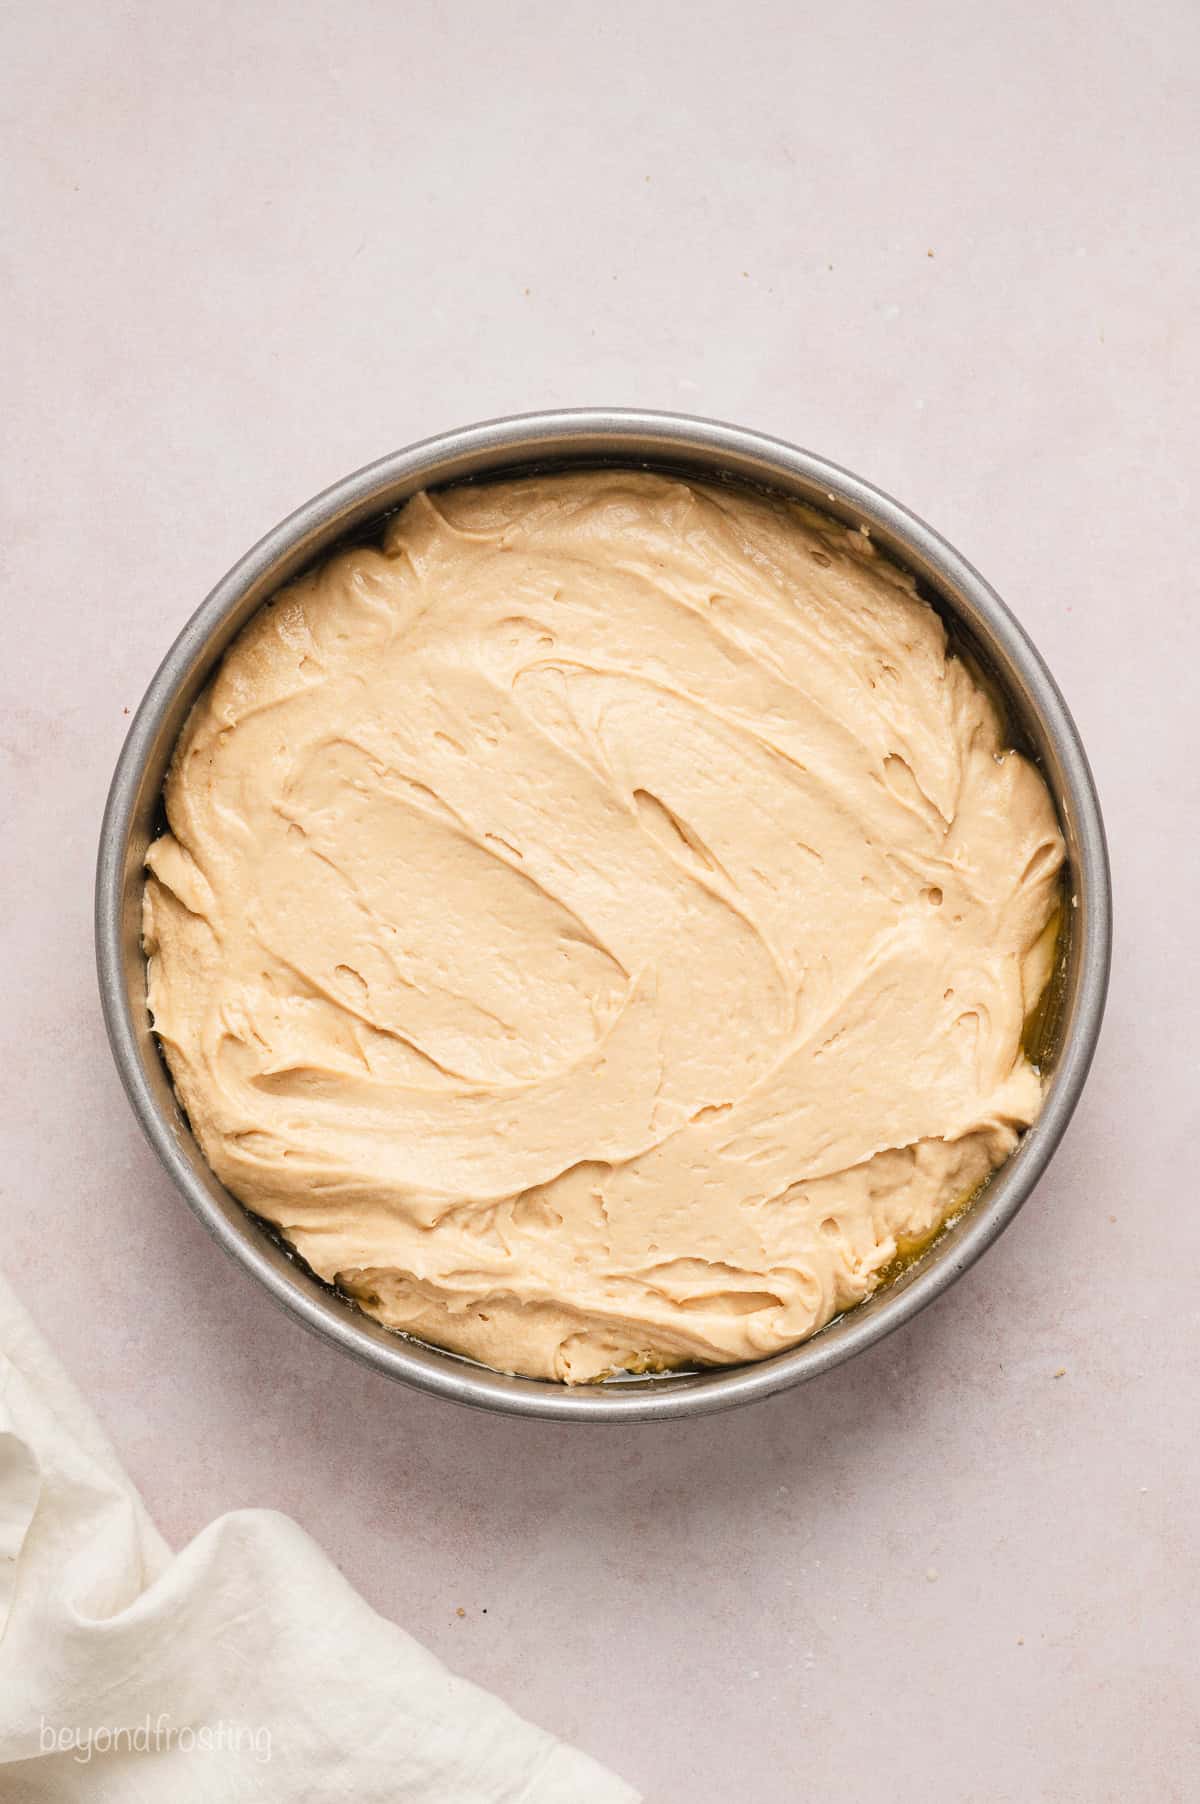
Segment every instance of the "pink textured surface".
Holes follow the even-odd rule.
[[[789,1800],[828,1787],[846,1804],[1164,1804],[1197,1796],[1197,1215],[1191,1200],[1197,1085],[1194,487],[1199,449],[1195,301],[1200,15],[1192,4],[846,4],[805,20],[794,6],[458,4],[26,8],[6,20],[1,64],[11,198],[4,330],[3,1031],[2,1258],[176,1543],[226,1507],[265,1503],[294,1513],[366,1594],[464,1672],[615,1766],[662,1804]],[[90,888],[96,826],[126,719],[166,644],[209,585],[262,530],[321,485],[374,455],[451,424],[526,407],[601,401],[705,411],[799,440],[863,472],[938,524],[1007,595],[1056,670],[1092,754],[1113,841],[1119,940],[1108,1024],[1090,1088],[1052,1171],[1014,1229],[954,1291],[894,1340],[810,1388],[729,1417],[624,1430],[533,1426],[452,1410],[367,1374],[291,1325],[207,1242],[140,1141],[107,1056],[91,974]]]

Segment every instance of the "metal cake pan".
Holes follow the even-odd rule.
[[[879,1341],[948,1288],[1010,1224],[1048,1165],[1077,1103],[1095,1050],[1106,996],[1111,938],[1110,876],[1102,819],[1086,756],[1060,691],[1035,647],[990,586],[946,541],[903,506],[865,481],[805,450],[725,423],[629,409],[579,409],[532,414],[486,422],[427,439],[358,470],[299,508],[248,552],[206,598],[172,645],[137,709],[115,771],[102,824],[96,884],[95,927],[100,993],[112,1052],[137,1119],[185,1200],[234,1259],[303,1324],[379,1371],[450,1400],[515,1414],[578,1421],[633,1421],[692,1415],[755,1400],[814,1377]],[[228,644],[258,607],[306,565],[422,489],[474,478],[588,464],[624,464],[764,487],[802,500],[849,524],[867,526],[876,544],[914,575],[962,650],[971,653],[999,689],[1017,742],[1036,759],[1052,792],[1067,847],[1065,931],[1044,1069],[1049,1079],[1043,1113],[972,1205],[917,1259],[874,1296],[793,1349],[754,1364],[579,1387],[501,1374],[386,1330],[316,1278],[221,1186],[207,1165],[175,1097],[148,1020],[140,924],[144,855],[161,819],[161,792],[169,758],[188,712]]]

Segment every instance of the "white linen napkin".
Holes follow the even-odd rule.
[[[223,1515],[172,1556],[91,1412],[0,1276],[0,1799],[18,1804],[236,1804],[354,1799],[355,1804],[637,1804],[637,1794],[593,1761],[525,1722],[490,1694],[454,1676],[412,1638],[369,1608],[298,1525],[274,1511],[248,1510]]]

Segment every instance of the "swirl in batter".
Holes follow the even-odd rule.
[[[381,548],[344,551],[264,607],[234,643],[182,732],[165,791],[170,830],[150,847],[144,913],[150,1008],[182,1102],[212,1168],[236,1197],[276,1224],[310,1264],[383,1322],[501,1369],[579,1382],[612,1370],[757,1359],[795,1343],[868,1294],[897,1252],[923,1241],[980,1186],[1039,1112],[1042,1085],[1020,1042],[1052,962],[1062,843],[1044,780],[1004,742],[992,701],[947,646],[941,621],[863,535],[783,501],[626,470],[544,477],[417,496],[388,525]]]

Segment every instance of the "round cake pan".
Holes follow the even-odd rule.
[[[576,1421],[635,1421],[690,1415],[759,1399],[828,1370],[905,1323],[957,1279],[1011,1222],[1044,1171],[1076,1106],[1095,1049],[1106,995],[1110,952],[1110,880],[1102,820],[1086,757],[1060,692],[1034,646],[992,589],[966,561],[920,519],[863,480],[800,448],[722,423],[638,410],[588,409],[533,414],[479,424],[424,441],[366,466],[299,508],[248,552],[207,597],[168,651],[134,717],[114,775],[101,830],[96,893],[96,939],[101,999],[113,1053],[136,1117],[185,1200],[235,1260],[303,1324],[379,1371],[448,1399],[511,1413]],[[319,1280],[225,1190],[210,1171],[179,1107],[149,1023],[140,929],[144,852],[161,824],[161,792],[170,754],[188,712],[233,637],[265,599],[340,541],[367,535],[375,521],[420,489],[531,470],[608,464],[634,466],[769,488],[869,531],[876,544],[915,576],[924,594],[943,616],[958,648],[973,656],[1002,695],[1014,739],[1038,762],[1054,797],[1067,847],[1065,930],[1043,1066],[1048,1078],[1044,1111],[977,1199],[923,1254],[865,1302],[795,1348],[755,1364],[576,1387],[501,1374],[384,1329]]]

